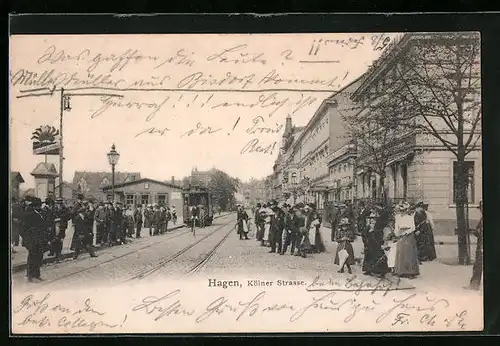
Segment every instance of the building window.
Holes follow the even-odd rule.
[[[145,183],[144,186],[145,189],[149,189],[149,183]]]
[[[164,194],[159,194],[158,197],[158,204],[166,205],[166,195]]]
[[[134,195],[126,195],[126,202],[127,206],[130,205],[134,205]]]
[[[465,171],[467,175],[467,201],[470,205],[474,203],[475,188],[474,183],[475,175],[474,168],[474,163],[475,162],[471,161],[464,162],[465,166]],[[455,160],[453,163],[453,202],[455,205],[457,201],[458,183],[458,174],[457,163]]]
[[[150,204],[149,203],[149,195],[145,194],[146,195],[142,195],[141,198],[141,204],[144,205]]]

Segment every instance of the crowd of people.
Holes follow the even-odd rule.
[[[372,276],[383,277],[389,273],[399,277],[414,278],[420,274],[419,266],[424,262],[435,260],[437,256],[435,247],[434,234],[435,228],[433,218],[428,209],[428,205],[422,202],[414,204],[403,202],[397,204],[367,203],[360,200],[355,209],[349,202],[334,205],[330,213],[331,241],[337,243],[334,262],[338,267],[338,271],[352,273],[352,266],[357,264],[352,244],[357,237],[361,237],[363,247],[361,264],[363,273]],[[325,247],[320,230],[322,218],[314,203],[298,203],[293,206],[275,201],[262,204],[258,204],[252,210],[253,218],[256,229],[256,239],[261,245],[270,247],[270,253],[278,253],[283,256],[290,247],[290,254],[305,257],[310,253],[324,252]],[[241,204],[237,212],[237,228],[240,239],[248,239],[250,217]]]
[[[67,206],[62,198],[54,200],[48,198],[43,202],[39,198],[28,196],[20,202],[12,200],[12,236],[11,251],[16,252],[15,247],[21,245],[28,249],[27,268],[28,281],[34,282],[42,280],[40,276],[40,267],[42,263],[44,253],[49,252],[48,256],[54,256],[56,261],[60,260],[67,228],[70,220],[74,229],[70,250],[73,250],[73,258],[76,259],[83,251],[87,251],[91,257],[96,257],[94,246],[94,227],[95,229],[95,244],[101,246],[113,246],[125,244],[133,238],[141,238],[142,227],[149,229],[149,236],[156,236],[167,232],[169,220],[176,222],[177,218],[175,207],[170,208],[162,205],[134,206],[126,206],[119,202],[96,202],[85,199],[80,193],[72,206]]]

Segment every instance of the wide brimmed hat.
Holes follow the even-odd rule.
[[[294,209],[295,209],[299,210],[304,208],[305,207],[303,203],[299,202],[300,203],[295,204]]]
[[[425,203],[422,201],[418,201],[420,202],[416,203],[415,207],[417,208],[421,207],[419,208],[423,208],[425,207]]]
[[[401,211],[408,211],[410,208],[410,204],[407,202],[403,202],[398,205],[398,210]]]
[[[314,203],[309,203],[306,205],[312,209],[316,209],[316,204]]]
[[[64,201],[64,199],[60,197],[56,199],[56,203],[63,203]]]

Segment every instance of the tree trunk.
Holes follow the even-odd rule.
[[[465,155],[458,155],[456,167],[456,184],[455,188],[456,202],[457,232],[458,254],[458,260],[460,265],[466,265],[470,264],[470,257],[467,240],[468,236],[467,222],[465,212],[465,206],[468,201],[467,191],[468,179],[468,173],[465,166]]]
[[[378,194],[380,201],[385,205],[383,206],[387,205],[385,186],[385,174],[383,174],[379,176],[379,179]]]

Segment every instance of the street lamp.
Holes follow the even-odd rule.
[[[112,170],[112,195],[113,201],[114,203],[115,195],[114,191],[115,185],[115,166],[118,162],[120,155],[115,149],[115,145],[113,144],[111,148],[111,150],[107,155],[110,166],[111,164]]]

